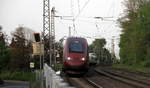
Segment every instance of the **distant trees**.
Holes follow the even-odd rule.
[[[8,67],[8,63],[10,58],[10,53],[7,45],[6,36],[2,30],[2,28],[0,25],[0,73],[1,71],[2,70]]]
[[[101,56],[101,52],[104,47],[104,46],[106,43],[105,39],[97,39],[94,41],[93,42],[90,46],[90,51],[95,53],[98,58],[102,57]]]
[[[4,71],[4,70],[13,72],[14,71],[30,71],[29,65],[31,61],[35,63],[35,69],[38,69],[40,66],[40,58],[38,55],[34,55],[33,57],[32,52],[33,51],[32,49],[33,35],[33,31],[31,29],[24,27],[21,26],[16,28],[14,32],[12,32],[12,37],[8,44],[8,40],[6,34],[2,31],[2,27],[0,25],[0,71]],[[57,60],[59,60],[59,62],[62,62],[62,47],[61,43],[57,42],[55,42],[56,47],[57,51],[56,51],[58,58],[57,56]],[[45,48],[46,53],[44,57],[45,57],[44,62],[49,63],[49,53],[48,48]],[[45,46],[46,47],[50,46],[48,45],[49,41],[48,36],[45,41],[46,41]],[[53,59],[52,59],[53,61],[55,60]],[[54,56],[53,54],[52,57]]]
[[[119,21],[123,29],[120,42],[120,51],[121,63],[131,65],[141,65],[146,67],[150,67],[150,10],[149,12],[150,6],[150,2],[147,0],[128,0],[126,5],[127,9],[127,13],[126,16],[122,17]]]
[[[13,35],[12,40],[10,45],[11,55],[10,65],[12,70],[16,70],[16,68],[19,70],[28,70],[29,66],[30,54],[31,56],[32,51],[31,42],[29,42],[29,41],[25,39],[25,34],[24,32],[25,28],[23,27],[19,27],[11,34]]]
[[[112,60],[110,52],[104,47],[106,43],[105,39],[97,39],[94,41],[93,42],[90,46],[89,49],[90,52],[95,53],[100,64],[105,64],[103,65],[108,64],[106,65],[111,64],[112,64],[113,60]]]
[[[5,71],[3,70],[16,71],[28,71],[29,69],[29,61],[32,59],[30,59],[32,52],[32,47],[30,39],[29,40],[24,37],[26,37],[25,30],[26,32],[26,28],[24,27],[20,27],[16,28],[16,29],[12,34],[12,41],[11,39],[10,44],[8,44],[7,37],[2,30],[2,27],[0,27],[0,72],[1,70]]]

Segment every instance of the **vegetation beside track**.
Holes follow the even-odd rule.
[[[149,12],[150,6],[150,1],[146,0],[127,0],[126,5],[126,15],[120,19],[119,18],[120,25],[121,23],[122,32],[120,40],[120,60],[122,64],[129,65],[129,69],[131,67],[137,66],[138,68],[145,67],[149,67],[150,69],[150,29],[150,10]]]
[[[53,71],[54,70],[57,71],[61,71],[63,66],[61,65],[63,64],[58,64],[54,66],[52,66]]]
[[[113,67],[116,68],[125,69],[129,70],[142,72],[146,73],[150,73],[150,69],[149,68],[138,65],[132,65],[128,66],[130,65],[118,64],[114,64]]]
[[[10,80],[14,81],[12,80],[17,81],[24,81],[29,82],[29,88],[40,88],[41,82],[40,78],[37,79],[36,77],[36,73],[34,72],[7,72],[9,71],[5,72],[7,71],[3,72],[0,74],[0,78],[3,80]]]
[[[33,72],[3,72],[0,74],[0,78],[4,80],[14,80],[27,81],[34,81],[36,77],[35,78],[35,73]]]

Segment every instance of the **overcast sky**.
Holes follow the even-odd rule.
[[[55,6],[56,11],[56,15],[65,16],[71,16],[73,12],[75,17],[76,17],[79,11],[79,8],[81,11],[75,22],[76,26],[76,31],[74,35],[76,36],[80,36],[96,38],[104,37],[107,41],[108,42],[106,47],[111,50],[111,40],[114,35],[115,37],[115,50],[118,54],[119,49],[117,43],[118,45],[119,40],[118,39],[121,32],[121,30],[118,25],[116,21],[111,20],[115,20],[123,14],[123,8],[124,8],[123,4],[123,0],[54,0],[50,0],[50,5],[51,7]],[[41,32],[43,27],[42,21],[43,17],[42,18],[43,12],[43,0],[0,0],[0,24],[3,28],[4,31],[10,36],[10,32],[14,31],[15,28],[19,25],[23,25],[37,32]],[[68,36],[68,30],[69,26],[72,26],[72,21],[60,19],[61,18],[56,18],[55,20],[56,36],[56,40],[58,40],[64,36]],[[106,18],[105,20],[95,19],[91,18],[96,16],[99,17],[114,17],[112,18]],[[80,9],[82,9],[86,2],[88,2],[84,9],[82,10]],[[88,40],[90,44],[92,39],[88,39]],[[71,6],[71,1],[72,1],[72,9]],[[73,35],[73,30],[72,33]]]

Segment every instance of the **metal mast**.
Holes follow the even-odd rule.
[[[112,55],[116,54],[115,53],[114,48],[115,45],[114,44],[114,39],[112,39],[112,48],[111,52],[112,50]]]
[[[56,65],[56,57],[55,44],[55,18],[54,20],[55,16],[55,7],[53,7],[51,11],[51,29],[50,33],[51,37],[51,43],[50,41],[51,46],[50,49],[52,50],[53,56],[54,65]]]
[[[50,4],[49,0],[43,0],[43,40],[45,52],[44,54],[44,58],[48,58],[49,56],[49,63],[51,67],[51,56],[52,56],[50,52],[51,45],[50,42],[50,37],[51,39],[50,32]]]
[[[112,47],[111,54],[113,62],[115,61],[115,52],[114,48],[115,50],[114,38],[113,36],[112,43]]]

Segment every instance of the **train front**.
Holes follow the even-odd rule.
[[[66,72],[86,72],[88,69],[88,46],[86,39],[82,38],[69,38],[67,41],[66,45],[65,49],[66,48],[64,52],[64,68]]]

